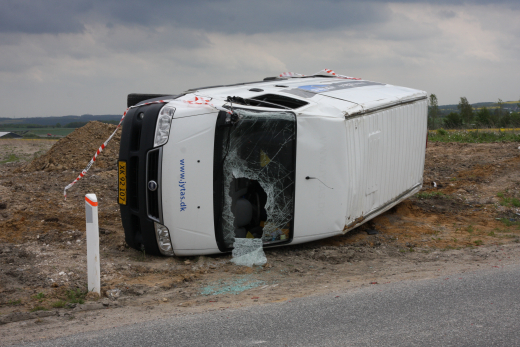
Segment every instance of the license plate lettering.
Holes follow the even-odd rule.
[[[118,196],[118,200],[119,204],[126,205],[127,199],[127,194],[126,175],[127,171],[126,170],[126,162],[122,161],[118,162],[118,177],[119,185]]]

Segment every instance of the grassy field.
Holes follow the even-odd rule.
[[[23,131],[27,131],[40,136],[45,136],[50,133],[50,134],[60,136],[65,136],[75,130],[74,128],[2,128],[0,131],[5,132],[13,132],[18,133]]]
[[[434,142],[451,142],[474,143],[508,142],[520,142],[520,128],[514,129],[479,129],[457,130],[450,129],[450,130],[441,129],[435,130],[430,130],[429,133],[428,140]]]
[[[0,141],[0,166],[8,163],[21,161],[26,162],[30,161],[46,153],[59,139],[53,138],[31,139],[2,139]]]
[[[494,132],[492,133],[507,132],[520,133],[520,128],[484,128],[480,129],[445,129],[429,130],[430,134],[438,132],[442,132],[444,131],[452,133],[461,132]]]

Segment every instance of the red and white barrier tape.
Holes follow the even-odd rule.
[[[132,106],[126,109],[119,123],[114,131],[110,136],[98,149],[94,156],[85,168],[75,180],[64,188],[64,195],[65,201],[67,196],[67,190],[69,189],[78,181],[84,176],[94,163],[99,155],[104,149],[113,137],[120,127],[128,111],[133,108],[138,107],[144,106],[152,104],[165,103],[172,101],[173,100],[160,100],[156,101],[150,102]],[[231,114],[231,111],[223,107],[217,106],[210,102],[210,100],[195,96],[195,100],[192,101],[188,100],[181,100],[184,102],[189,104],[200,105],[207,105],[212,107],[218,110],[224,111]]]
[[[284,72],[280,74],[279,77],[301,77],[305,76],[305,75],[297,73],[291,72]]]
[[[202,97],[195,96],[195,100],[182,100],[183,102],[194,105],[207,105],[212,107],[220,111],[223,111],[229,114],[233,114],[232,113],[230,110],[220,106],[217,106],[210,102],[210,100]]]
[[[324,72],[333,76],[343,79],[361,80],[361,78],[352,77],[343,75],[336,74],[333,70],[329,69],[324,69],[320,71],[317,73],[313,75],[315,75],[322,74],[320,73]]]
[[[171,101],[169,100],[158,100],[160,101],[155,101],[130,107],[126,109],[119,123],[114,131],[110,136],[98,149],[94,156],[91,160],[86,167],[75,180],[64,188],[64,195],[65,201],[67,196],[67,190],[69,189],[78,181],[84,176],[94,163],[99,155],[104,149],[113,137],[120,127],[127,113],[131,108],[138,107],[151,104],[164,103]]]
[[[313,76],[325,73],[326,74],[331,75],[338,78],[344,79],[361,80],[361,78],[352,77],[343,75],[336,74],[333,70],[329,69],[324,69],[310,76]],[[305,75],[297,73],[291,72],[284,72],[279,75],[279,77],[304,77]]]

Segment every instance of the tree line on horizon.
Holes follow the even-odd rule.
[[[505,109],[505,103],[499,98],[496,107],[489,108],[487,107],[474,108],[468,101],[466,97],[461,97],[457,107],[457,112],[453,111],[446,113],[442,112],[438,105],[438,100],[435,94],[431,94],[428,99],[428,129],[449,128],[449,129],[478,128],[499,128],[520,127],[520,99],[514,112]]]

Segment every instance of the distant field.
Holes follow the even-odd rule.
[[[42,136],[49,134],[60,136],[65,136],[75,130],[74,128],[2,128],[0,131],[5,132],[15,132],[17,133],[23,131],[28,131],[37,135]]]
[[[0,124],[10,124],[17,123],[21,123],[24,121],[21,119],[12,119],[8,118],[10,119],[0,119]]]
[[[520,132],[520,128],[482,128],[480,129],[443,129],[443,131],[452,132],[516,132]],[[430,133],[437,132],[437,130],[429,130]]]
[[[520,142],[520,128],[502,128],[500,129],[475,129],[461,130],[453,129],[447,130],[443,129],[433,130],[429,130],[429,141],[436,142],[448,142],[471,143],[480,143],[503,142]]]

